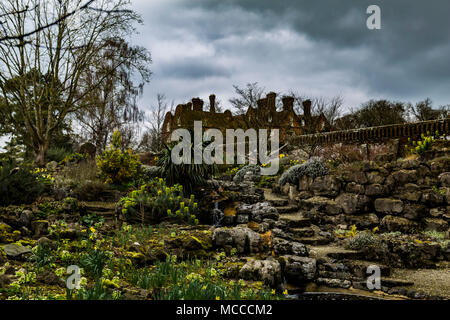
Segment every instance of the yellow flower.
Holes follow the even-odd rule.
[[[283,291],[283,294],[286,295],[288,294],[288,290],[286,289],[287,290]]]
[[[272,289],[271,293],[273,294],[271,295],[275,295],[276,291],[275,289]]]
[[[218,296],[216,296],[216,300],[220,300],[220,297]]]
[[[95,228],[91,226],[90,229],[91,232],[94,233],[96,232]]]

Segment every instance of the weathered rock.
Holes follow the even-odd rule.
[[[33,212],[30,210],[23,210],[20,214],[19,218],[19,222],[22,226],[29,227],[30,227],[32,219],[33,219]]]
[[[377,172],[369,172],[366,174],[367,176],[368,183],[373,184],[383,184],[385,180],[385,179],[382,175]]]
[[[396,217],[389,215],[388,215],[383,218],[381,222],[381,226],[385,229],[390,232],[394,232],[398,231],[404,233],[409,233],[413,231],[417,228],[417,224],[405,218],[400,217]]]
[[[418,220],[426,216],[428,212],[428,208],[426,206],[418,204],[406,204],[404,205],[403,216],[406,218],[412,220]]]
[[[363,185],[358,184],[354,182],[351,182],[347,184],[345,190],[348,193],[361,194],[361,195],[365,194],[365,189]]]
[[[401,189],[398,195],[399,198],[403,200],[413,201],[415,202],[419,201],[422,194],[418,185],[410,183],[408,183]]]
[[[344,193],[337,197],[335,201],[343,210],[347,214],[351,214],[367,212],[370,202],[370,198],[364,195],[359,195]]]
[[[251,253],[255,253],[259,251],[261,238],[260,234],[248,228],[238,227],[233,228],[218,228],[214,230],[212,238],[213,243],[218,247],[223,247],[227,245],[230,245],[235,247],[239,253],[249,252]]]
[[[309,255],[309,251],[307,247],[301,243],[293,241],[289,241],[279,238],[274,238],[272,242],[272,248],[276,255],[288,255],[303,256],[307,256]]]
[[[329,287],[340,288],[344,288],[346,289],[350,287],[351,285],[351,281],[347,280],[338,279],[330,278],[318,278],[315,282],[320,285],[324,285]]]
[[[345,218],[346,222],[350,225],[356,225],[357,229],[362,229],[371,228],[376,226],[380,223],[379,219],[377,215],[373,213],[369,213],[371,214],[355,215],[346,215]]]
[[[340,206],[333,200],[331,200],[325,197],[316,196],[305,200],[301,200],[299,201],[299,205],[302,209],[315,212],[324,212],[330,215],[336,215],[343,211],[342,210]]]
[[[374,205],[376,211],[381,213],[390,214],[398,214],[402,213],[403,209],[403,202],[400,200],[393,199],[387,198],[380,198],[375,200]]]
[[[431,230],[432,231],[445,232],[448,228],[448,224],[445,220],[441,219],[433,218],[425,218],[424,221],[425,226],[425,230],[427,231]]]
[[[239,215],[244,214],[248,214],[250,219],[257,222],[261,222],[265,219],[272,219],[277,220],[279,216],[277,209],[269,204],[268,202],[261,202],[254,204],[250,205],[246,204],[241,204],[237,209],[237,214]]]
[[[48,234],[48,232],[49,222],[46,220],[36,220],[31,223],[31,227],[35,238],[39,238],[40,237]]]
[[[440,174],[438,178],[439,180],[440,185],[443,187],[450,187],[450,172],[445,172],[441,174]]]
[[[343,173],[343,179],[348,182],[354,182],[358,184],[366,184],[368,181],[365,172],[360,171],[356,171],[352,170],[353,171],[347,171]]]
[[[303,177],[299,179],[299,191],[310,191],[310,188],[314,180],[314,179],[308,176],[303,176]]]
[[[436,207],[443,204],[444,202],[444,195],[441,194],[432,190],[427,190],[422,193],[421,202],[428,206],[432,207]]]
[[[285,273],[285,277],[288,283],[297,284],[301,284],[314,279],[316,274],[316,260],[311,258],[294,256],[290,255],[287,255],[283,257],[285,265],[284,268]]]
[[[412,183],[416,181],[418,177],[417,172],[416,170],[398,170],[400,171],[392,172],[391,176],[397,184],[402,185],[406,184],[407,183]]]
[[[3,249],[7,257],[14,258],[27,254],[32,252],[30,248],[16,244],[12,243],[10,244],[3,245]]]
[[[280,263],[271,257],[266,260],[255,260],[251,259],[243,266],[239,272],[239,276],[244,279],[247,280],[262,281],[268,285],[274,287],[281,283],[281,268]]]
[[[319,177],[315,178],[313,182],[310,186],[309,191],[313,191],[315,195],[320,196],[333,196],[333,197],[338,195],[341,188],[341,184],[339,180],[333,175],[326,175],[328,176]]]
[[[365,189],[365,194],[368,196],[381,196],[385,195],[386,192],[385,187],[379,184],[369,184],[371,185],[367,185]]]

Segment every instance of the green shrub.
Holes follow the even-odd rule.
[[[408,138],[408,145],[405,145],[405,150],[411,154],[416,154],[420,155],[424,152],[431,149],[433,143],[435,139],[439,137],[439,133],[437,132],[436,131],[435,135],[430,135],[430,132],[427,132],[427,135],[421,134],[421,138],[420,139],[416,141],[411,139],[412,138]]]
[[[184,187],[187,192],[192,192],[196,186],[201,186],[205,184],[207,179],[217,174],[218,170],[216,164],[209,165],[204,163],[198,164],[193,164],[193,160],[191,162],[191,164],[174,164],[171,157],[172,147],[168,147],[159,158],[156,165],[159,166],[162,177],[164,177],[169,185],[180,184]],[[191,147],[192,158],[191,159],[194,159],[194,148]]]
[[[185,200],[183,196],[183,187],[179,185],[168,187],[163,179],[153,179],[151,182],[142,186],[139,190],[135,190],[129,193],[128,196],[121,199],[118,204],[126,218],[132,221],[146,223],[158,223],[165,219],[176,220],[181,222],[185,222],[197,224],[198,205],[195,201],[194,195],[191,195],[190,199]]]
[[[57,161],[55,162],[61,163],[64,159],[70,155],[70,150],[69,152],[66,148],[56,147],[51,147],[53,148],[49,148],[46,153],[46,158],[48,162],[53,161]]]
[[[321,159],[317,157],[313,157],[302,164],[295,165],[291,167],[282,174],[278,182],[281,187],[287,183],[296,185],[303,176],[308,176],[314,178],[327,175],[328,174],[328,170],[327,166],[323,163]]]
[[[265,188],[272,188],[272,187],[275,183],[276,177],[272,176],[261,176],[261,178],[258,184],[258,187]]]
[[[246,173],[250,171],[253,175],[260,175],[260,172],[261,170],[260,166],[252,164],[250,164],[243,167],[239,170],[238,170],[236,174],[233,178],[233,181],[238,183],[242,182]]]
[[[378,243],[378,239],[375,238],[371,232],[360,232],[354,237],[348,239],[346,244],[346,248],[348,249],[355,250],[360,250]]]
[[[139,161],[138,156],[132,153],[131,149],[124,152],[120,149],[121,143],[120,131],[114,131],[111,145],[105,150],[102,156],[97,157],[97,165],[100,170],[102,175],[105,179],[105,183],[120,184],[124,184],[129,182],[136,178],[139,172],[141,164]]]
[[[84,154],[78,153],[73,153],[65,156],[60,162],[60,164],[64,164],[65,165],[71,163],[79,163],[86,160],[87,158],[88,157]]]
[[[14,168],[10,166],[0,167],[0,205],[21,204],[28,204],[33,202],[41,195],[45,192],[45,186],[37,175],[32,171],[26,168]]]

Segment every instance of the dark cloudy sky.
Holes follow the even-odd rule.
[[[407,0],[241,0],[132,0],[134,10],[142,15],[144,22],[133,42],[144,46],[150,50],[153,58],[151,83],[146,86],[144,97],[141,101],[142,108],[154,104],[156,93],[165,93],[167,97],[180,104],[198,96],[206,100],[210,93],[215,93],[227,108],[229,98],[234,94],[232,84],[243,86],[248,82],[257,82],[269,91],[287,92],[291,89],[307,95],[329,97],[341,94],[347,107],[355,107],[370,99],[384,98],[415,102],[430,96],[436,106],[450,103],[450,0],[415,1]],[[366,8],[373,4],[381,6],[382,30],[368,30],[366,26]]]

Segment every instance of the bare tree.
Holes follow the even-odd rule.
[[[97,10],[79,10],[87,5],[81,0],[3,0],[0,4],[0,14],[3,20],[0,27],[0,90],[5,103],[0,110],[0,121],[15,135],[22,135],[26,145],[34,150],[37,164],[45,164],[45,156],[52,136],[70,115],[82,106],[80,102],[83,97],[102,83],[102,79],[88,87],[80,88],[82,76],[90,65],[98,65],[103,58],[100,53],[107,44],[106,40],[115,37],[124,38],[134,30],[133,24],[140,21],[139,16],[127,9],[130,0],[95,0],[87,2]],[[119,61],[110,69],[115,69],[126,61]]]
[[[257,101],[263,97],[264,91],[265,89],[259,86],[257,82],[252,83],[247,83],[246,87],[242,88],[236,85],[233,85],[237,97],[229,99],[229,101],[234,108],[236,109],[235,114],[242,114],[246,113],[249,107],[257,108]]]
[[[413,121],[425,121],[445,118],[448,117],[450,106],[442,106],[438,109],[434,109],[432,101],[429,97],[424,100],[418,102],[414,105],[410,103],[407,104],[407,108],[411,115]]]
[[[311,100],[311,115],[317,116],[323,114],[329,123],[334,126],[335,122],[341,115],[342,110],[343,106],[343,100],[342,96],[338,95],[333,97],[329,99],[322,97],[310,97],[303,95],[291,90],[289,93],[290,96],[294,97],[295,101],[294,111],[298,114],[303,114],[303,107],[302,105],[305,100]]]
[[[162,150],[164,146],[162,136],[162,128],[164,121],[166,113],[174,110],[174,102],[173,100],[169,108],[165,94],[158,93],[156,97],[156,104],[151,109],[149,116],[147,120],[150,124],[143,136],[139,145],[140,149],[158,152]]]
[[[129,46],[123,39],[111,39],[109,45],[103,51],[104,58],[99,65],[92,65],[83,75],[80,82],[89,92],[85,96],[83,91],[79,91],[83,97],[80,101],[82,107],[76,111],[76,118],[80,125],[82,134],[88,139],[95,143],[97,152],[104,150],[113,131],[117,130],[121,131],[123,147],[129,147],[135,128],[135,124],[144,120],[144,114],[137,105],[137,97],[142,96],[144,84],[149,81],[151,73],[147,66],[151,62],[150,55],[145,48]],[[89,89],[91,85],[97,83],[100,79],[104,80],[93,90]],[[127,62],[114,69],[110,69],[123,60]]]

